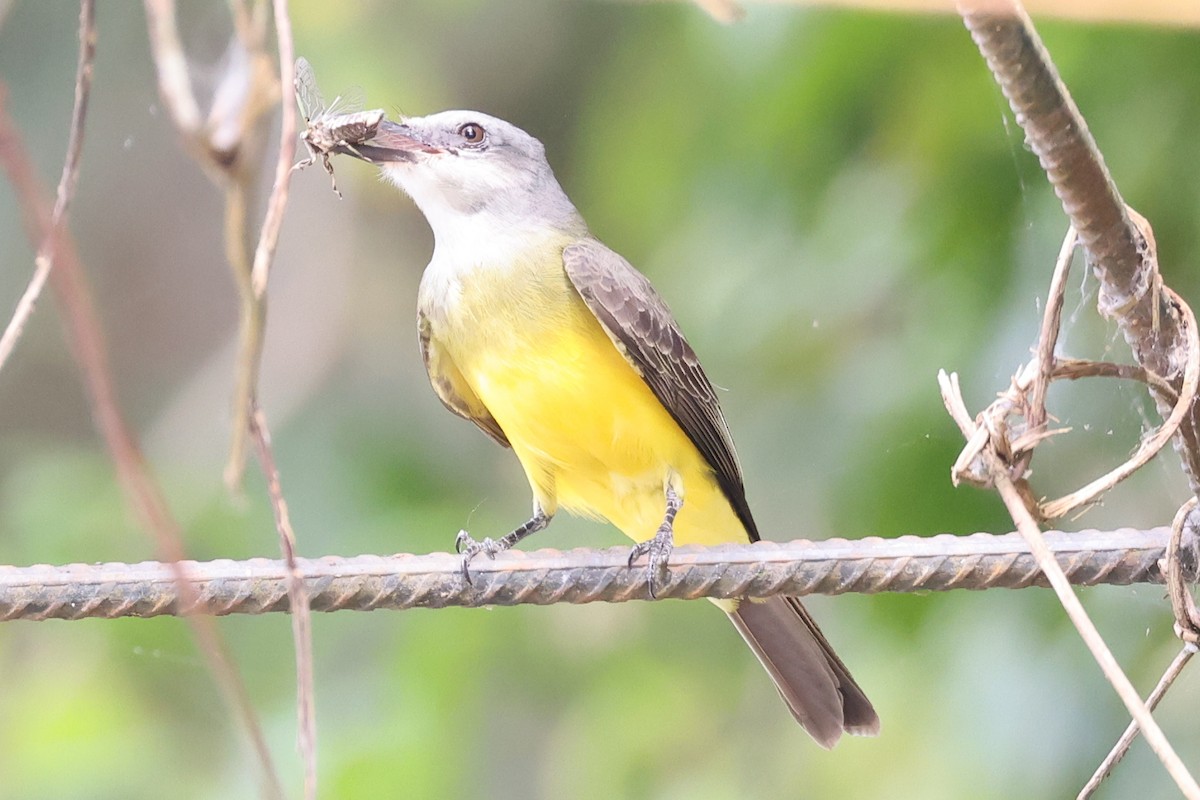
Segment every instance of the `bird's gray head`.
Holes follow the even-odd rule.
[[[385,120],[370,143],[356,147],[353,154],[380,165],[385,176],[409,195],[423,212],[436,232],[448,224],[468,223],[467,217],[481,217],[496,225],[532,225],[571,230],[582,227],[582,221],[554,177],[541,142],[509,122],[475,111],[451,110],[423,117],[409,117],[398,123]]]

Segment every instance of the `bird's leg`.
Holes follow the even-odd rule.
[[[663,521],[652,539],[639,543],[632,548],[628,561],[630,568],[640,556],[648,554],[647,576],[649,593],[652,598],[657,596],[655,582],[658,576],[665,573],[669,557],[673,549],[673,527],[676,516],[683,506],[683,498],[669,481],[665,487],[666,507]]]
[[[480,553],[486,554],[489,558],[494,558],[497,553],[505,551],[530,535],[546,528],[554,516],[545,512],[540,503],[534,500],[534,513],[531,519],[499,539],[486,538],[481,541],[475,541],[464,529],[459,532],[455,541],[455,551],[463,555],[461,567],[463,576],[467,583],[471,583],[469,572],[469,563]]]

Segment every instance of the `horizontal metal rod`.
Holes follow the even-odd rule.
[[[1045,582],[1020,535],[979,533],[967,536],[876,538],[677,548],[671,556],[669,576],[658,591],[659,598],[681,598],[933,591],[1041,586]],[[463,581],[460,557],[451,554],[339,557],[297,560],[315,611],[426,607],[608,602],[648,599],[644,565],[627,566],[628,548],[600,550],[505,552],[492,561],[481,557],[471,564],[472,583]],[[171,568],[159,562],[21,566],[0,566],[0,620],[141,617],[195,613],[218,615],[287,612],[286,567],[281,560],[183,562],[198,602],[183,610]],[[1077,585],[1162,583],[1159,565],[1171,531],[1166,527],[1147,530],[1048,532],[1046,537],[1071,581]],[[1194,575],[1194,542],[1187,541],[1187,574]]]

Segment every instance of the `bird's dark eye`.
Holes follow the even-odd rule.
[[[459,127],[458,133],[468,144],[475,145],[482,143],[485,136],[485,131],[482,126],[476,123],[466,123]]]

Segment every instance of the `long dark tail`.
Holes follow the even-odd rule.
[[[730,618],[768,672],[796,720],[822,747],[831,748],[839,740],[844,732],[857,735],[877,735],[880,729],[879,719],[869,700],[853,679],[812,618],[796,598],[776,596],[762,601],[741,600]]]

